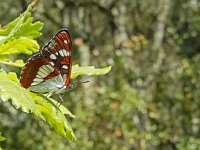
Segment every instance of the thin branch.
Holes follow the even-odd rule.
[[[37,4],[38,4],[40,0],[32,0],[32,4],[31,2],[32,6],[33,9]]]

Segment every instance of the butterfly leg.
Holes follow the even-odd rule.
[[[60,104],[58,105],[58,109],[59,108],[63,101],[63,97],[59,94],[58,94],[60,98]]]
[[[48,98],[52,95],[51,91],[50,93],[48,93],[46,97]]]

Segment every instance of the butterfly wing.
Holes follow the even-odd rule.
[[[68,87],[69,85],[70,78],[71,74],[72,63],[71,56],[72,46],[71,41],[71,37],[67,29],[63,29],[59,31],[41,51],[40,54],[41,52],[42,57],[49,61],[50,64],[59,71],[60,71],[62,77],[65,83],[65,86]]]
[[[63,86],[63,81],[61,77],[60,72],[50,65],[47,59],[46,61],[42,56],[41,58],[41,54],[38,53],[29,58],[26,63],[22,70],[20,77],[20,83],[26,88],[30,88],[32,91],[37,92],[53,92],[57,90],[59,88]]]
[[[26,88],[28,88],[32,91],[37,92],[54,92],[63,87],[64,86],[68,87],[70,79],[72,63],[71,62],[71,41],[69,32],[65,29],[61,30],[60,30],[40,52],[40,53],[34,55],[28,59],[25,65],[22,70],[20,77],[20,81],[22,85]]]

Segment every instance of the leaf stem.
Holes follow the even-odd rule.
[[[37,4],[38,4],[40,0],[32,0],[32,4],[31,2],[32,6],[33,9]]]
[[[8,61],[10,62],[4,61],[0,61],[1,65],[2,64],[13,66],[22,68],[23,66],[23,64],[19,64],[14,62]]]

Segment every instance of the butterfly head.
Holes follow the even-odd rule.
[[[76,88],[79,83],[88,83],[89,81],[90,80],[81,81],[83,80],[80,80],[70,83],[68,88],[70,89],[68,90],[72,90]]]
[[[77,82],[73,82],[75,83],[70,83],[69,85],[69,89],[72,90],[76,88],[77,86]]]

